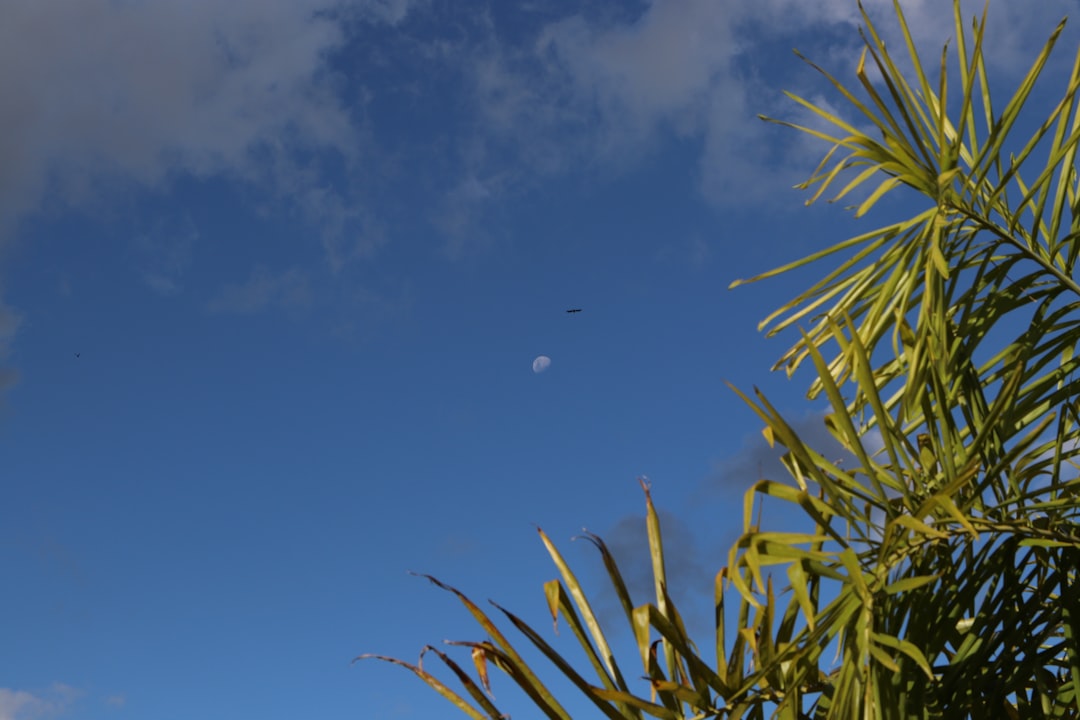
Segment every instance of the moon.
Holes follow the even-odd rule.
[[[538,374],[546,371],[551,364],[551,359],[545,355],[539,355],[533,360],[532,367],[533,372]]]

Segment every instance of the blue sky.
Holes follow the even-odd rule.
[[[724,384],[764,387],[807,433],[822,433],[800,384],[767,372],[786,345],[759,336],[756,323],[800,288],[798,277],[730,291],[728,284],[852,233],[855,223],[837,207],[806,207],[791,186],[810,171],[823,148],[754,118],[758,112],[805,122],[780,89],[826,100],[827,87],[789,52],[794,46],[849,79],[857,55],[854,0],[668,0],[496,3],[425,0],[54,0],[13,0],[0,9],[0,550],[4,651],[0,655],[0,720],[59,718],[420,718],[449,712],[443,701],[400,668],[348,661],[366,651],[413,659],[424,644],[479,635],[454,600],[406,571],[430,572],[479,599],[490,597],[546,628],[541,584],[555,575],[533,529],[538,525],[563,546],[586,580],[601,580],[597,558],[568,539],[584,527],[607,537],[630,565],[643,533],[639,476],[649,476],[677,558],[673,571],[689,606],[700,606],[741,525],[741,496],[759,471],[776,472],[752,414]],[[1023,67],[1071,2],[998,2],[991,4],[992,62],[1007,76]],[[952,24],[935,2],[903,2],[919,41],[936,55]],[[866,3],[893,33],[885,1]],[[1075,31],[1063,39],[1062,64],[1076,45]],[[541,353],[553,361],[542,374],[531,370]]]

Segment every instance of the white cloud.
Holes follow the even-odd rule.
[[[636,16],[574,14],[549,23],[538,32],[532,49],[507,46],[491,30],[471,66],[475,98],[485,131],[504,145],[514,143],[515,161],[535,173],[548,174],[598,166],[619,169],[648,157],[665,135],[700,141],[701,191],[715,203],[728,206],[762,200],[804,178],[826,148],[795,133],[775,134],[756,117],[759,112],[784,117],[798,116],[798,109],[778,92],[783,86],[805,96],[821,94],[823,80],[789,53],[793,43],[845,82],[855,84],[853,73],[861,43],[854,27],[863,23],[854,0],[761,0],[751,3],[723,3],[712,0],[648,0]],[[1032,6],[1001,2],[991,3],[987,45],[990,65],[1017,78],[1068,7],[1068,0],[1052,0]],[[927,0],[907,0],[902,7],[930,72],[935,72],[941,46],[954,34],[950,7]],[[892,48],[905,55],[891,0],[867,0],[866,7]],[[973,0],[962,5],[965,19],[982,10],[982,3]],[[471,166],[464,173],[483,174],[493,169]]]
[[[0,112],[0,221],[8,224],[40,204],[46,189],[58,189],[65,201],[85,201],[102,178],[155,187],[177,172],[204,175],[224,173],[252,180],[258,177],[257,149],[280,151],[285,142],[304,148],[330,148],[345,154],[355,152],[349,117],[334,93],[326,72],[328,56],[344,42],[341,26],[332,16],[337,0],[239,0],[225,4],[206,0],[164,0],[152,3],[117,2],[113,0],[14,0],[5,4],[0,31],[0,84],[5,90]]]
[[[0,688],[0,720],[40,720],[60,716],[66,712],[80,693],[75,689],[57,682],[48,691],[32,693],[28,691]]]
[[[25,691],[15,691],[4,688],[0,688],[0,720],[17,720],[20,714],[25,715],[24,711],[28,710],[36,704],[40,702],[35,696]]]
[[[470,67],[483,144],[488,152],[472,152],[463,176],[496,174],[500,148],[512,151],[519,174],[529,172],[542,176],[584,169],[588,173],[620,172],[648,159],[659,149],[662,138],[673,137],[700,142],[700,186],[706,197],[720,205],[734,205],[768,196],[769,192],[794,183],[787,175],[778,181],[772,162],[777,149],[769,147],[769,131],[757,117],[778,93],[745,60],[763,51],[764,37],[742,33],[742,25],[754,11],[739,4],[718,3],[713,0],[651,0],[636,17],[570,15],[541,27],[531,48],[506,45],[491,28]],[[512,189],[522,183],[505,183]]]
[[[700,132],[713,95],[723,89],[731,75],[731,62],[736,50],[728,11],[713,0],[685,0],[681,2],[656,2],[633,24],[600,28],[592,27],[579,15],[550,25],[540,36],[538,47],[541,52],[550,53],[565,70],[575,87],[579,101],[592,103],[608,130],[621,140],[636,141],[651,134],[662,121],[680,133]]]

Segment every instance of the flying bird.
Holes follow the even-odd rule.
[[[566,313],[578,313],[582,311],[582,309],[580,308],[574,308],[566,310]]]
[[[80,358],[81,357],[81,353],[76,352],[74,354],[76,358]]]

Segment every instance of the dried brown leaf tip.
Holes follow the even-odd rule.
[[[477,646],[472,649],[472,659],[475,666],[482,685],[489,696],[494,697],[491,690],[487,668],[487,657],[482,647]]]

